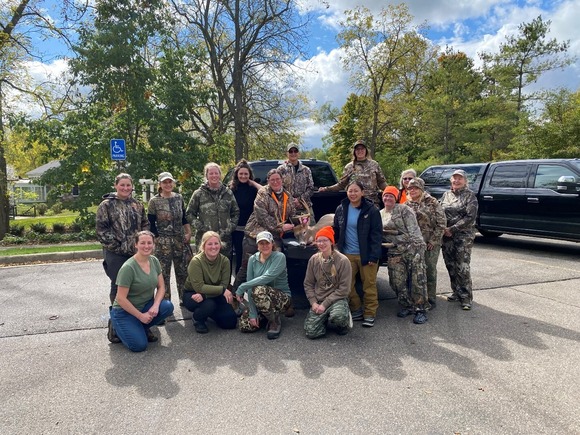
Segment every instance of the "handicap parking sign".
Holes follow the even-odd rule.
[[[111,158],[115,161],[126,160],[126,154],[125,139],[111,139],[110,142]]]

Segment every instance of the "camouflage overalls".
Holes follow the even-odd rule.
[[[201,187],[194,192],[188,204],[186,213],[187,219],[195,231],[195,243],[198,251],[204,233],[211,230],[217,232],[220,236],[222,243],[221,253],[231,259],[232,243],[232,233],[236,228],[239,217],[239,208],[232,191],[222,184],[218,189],[210,189],[206,181]]]
[[[309,260],[304,283],[305,294],[311,305],[318,304],[322,305],[326,310],[321,314],[315,313],[311,308],[308,312],[304,324],[305,333],[308,338],[316,338],[326,335],[327,324],[341,334],[348,333],[350,316],[348,301],[351,285],[352,271],[349,258],[334,250],[328,259],[324,259],[321,253],[314,254]]]
[[[393,243],[394,247],[388,249],[388,268],[390,285],[397,295],[399,304],[403,309],[412,309],[418,312],[423,311],[428,307],[424,257],[425,244],[414,213],[406,204],[396,204],[390,215],[384,209],[380,212],[383,223],[383,239],[387,242]]]
[[[466,187],[457,191],[446,191],[440,201],[447,219],[447,227],[452,233],[452,237],[443,237],[442,251],[445,264],[449,274],[453,294],[465,303],[471,303],[473,298],[472,291],[472,282],[470,272],[471,253],[475,236],[475,225],[478,208],[478,203],[475,194]]]
[[[424,191],[418,202],[413,201],[409,196],[406,204],[414,210],[420,230],[427,245],[425,256],[427,287],[428,297],[430,301],[435,301],[436,297],[437,281],[437,265],[441,248],[443,231],[446,225],[446,218],[443,209],[437,200],[428,193]]]
[[[116,193],[103,195],[103,200],[98,207],[96,214],[96,235],[103,248],[103,268],[111,281],[110,292],[111,305],[115,299],[117,291],[116,281],[118,272],[123,263],[134,254],[135,244],[134,236],[137,232],[149,229],[149,222],[143,204],[132,197],[124,200],[117,198]]]
[[[378,162],[371,159],[366,159],[362,161],[349,162],[345,167],[342,175],[338,183],[332,186],[327,187],[327,190],[332,191],[342,190],[346,188],[349,183],[353,181],[357,181],[361,182],[364,188],[363,195],[380,208],[382,207],[382,191],[387,185],[383,172]]]
[[[184,240],[184,230],[183,225],[188,223],[185,217],[185,207],[183,198],[180,194],[173,192],[171,198],[165,198],[158,194],[149,201],[148,213],[152,231],[157,235],[155,254],[162,266],[162,272],[165,283],[165,299],[171,299],[170,277],[171,273],[171,264],[173,263],[175,272],[177,288],[180,301],[182,300],[185,281],[187,277],[187,267],[191,257],[191,248]]]
[[[297,167],[293,166],[289,161],[277,167],[282,178],[284,189],[288,191],[293,198],[299,200],[299,204],[295,206],[297,214],[309,213],[311,216],[311,224],[314,224],[314,214],[313,214],[311,197],[314,191],[314,185],[311,170],[300,162],[299,161]],[[306,203],[308,209],[305,208],[304,203]]]

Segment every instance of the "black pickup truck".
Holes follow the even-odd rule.
[[[456,169],[464,169],[467,173],[470,187],[477,195],[479,207],[476,225],[479,232],[485,237],[497,237],[503,233],[559,239],[580,242],[580,159],[544,159],[542,160],[520,160],[473,164],[465,164],[434,166],[426,169],[420,176],[425,182],[427,191],[439,198],[450,185],[449,180],[452,172]]]

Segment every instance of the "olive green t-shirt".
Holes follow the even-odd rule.
[[[129,287],[128,300],[140,311],[154,296],[158,281],[158,277],[161,273],[162,269],[159,261],[155,256],[150,256],[149,260],[150,266],[150,273],[146,274],[133,257],[132,257],[125,262],[119,271],[116,282],[117,286]],[[117,300],[115,300],[113,306],[119,307]]]

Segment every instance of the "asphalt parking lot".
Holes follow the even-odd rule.
[[[0,434],[97,433],[150,433],[186,431],[197,433],[248,433],[313,434],[342,433],[509,434],[580,433],[580,396],[578,392],[580,345],[580,244],[504,237],[488,243],[478,239],[473,253],[474,309],[467,313],[445,299],[449,283],[441,260],[438,305],[424,326],[395,316],[397,307],[386,278],[386,269],[381,270],[379,280],[382,298],[375,328],[363,330],[358,323],[350,334],[342,338],[332,333],[316,342],[305,339],[301,326],[307,311],[299,310],[296,318],[284,319],[281,338],[269,342],[263,333],[245,335],[235,331],[219,331],[211,323],[208,335],[195,334],[189,312],[176,307],[175,318],[159,329],[160,341],[141,354],[132,354],[122,346],[109,344],[105,337],[108,283],[98,260],[6,267],[0,269],[2,308],[0,315],[1,383]]]

